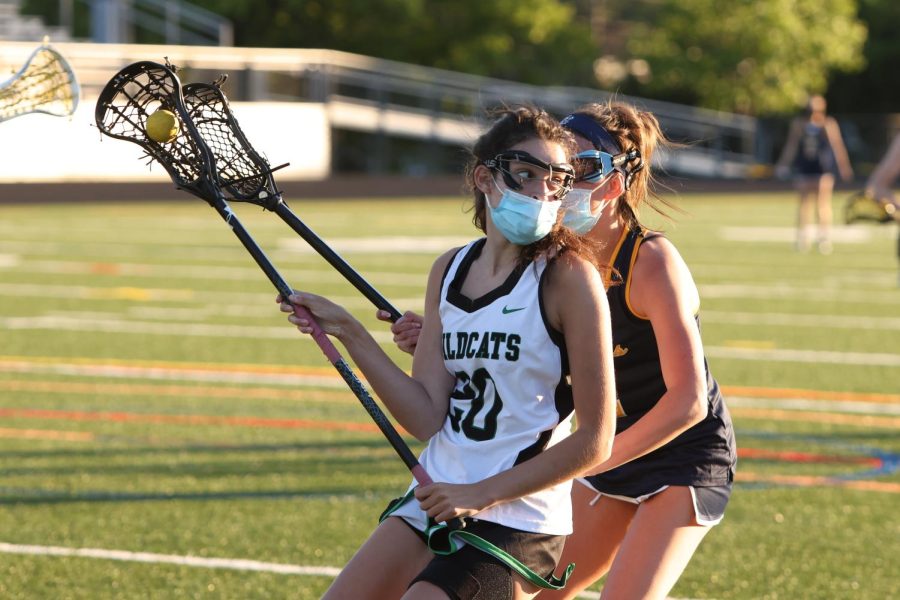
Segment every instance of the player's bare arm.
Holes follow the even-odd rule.
[[[707,390],[701,337],[695,319],[699,306],[699,295],[687,266],[671,242],[661,236],[644,241],[635,264],[629,298],[632,309],[639,315],[650,320],[657,340],[663,374],[667,391],[653,408],[630,428],[616,436],[612,457],[603,465],[601,470],[608,470],[645,454],[663,445],[705,418],[707,407]]]
[[[440,278],[452,253],[448,253],[436,261],[429,276],[426,298],[426,315],[433,311],[431,326],[425,325],[419,342],[424,348],[418,351],[414,360],[412,377],[395,365],[363,325],[345,310],[324,298],[308,293],[298,293],[290,299],[309,308],[326,333],[340,340],[375,392],[388,408],[396,420],[410,433],[420,440],[427,440],[440,428],[446,415],[448,400],[454,381],[444,366],[440,350],[440,320],[437,312]],[[311,331],[309,321],[292,313],[288,319],[304,333]],[[286,303],[281,305],[284,312],[292,312],[291,305]]]

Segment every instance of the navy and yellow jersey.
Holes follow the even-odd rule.
[[[798,144],[798,148],[793,165],[799,175],[820,175],[826,173],[834,173],[836,166],[834,154],[824,126],[809,122],[804,125]]]
[[[660,448],[608,472],[586,478],[597,490],[604,493],[636,497],[656,490],[666,485],[714,486],[731,482],[736,461],[735,443],[731,420],[718,386],[705,361],[708,392],[708,413],[705,419]],[[614,268],[613,281],[607,292],[611,314],[614,362],[617,399],[617,433],[624,431],[655,406],[666,391],[656,338],[650,321],[634,313],[629,303],[632,270],[643,241],[661,235],[638,229],[624,231],[614,252],[612,264]]]

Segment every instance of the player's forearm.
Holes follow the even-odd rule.
[[[706,417],[708,407],[705,395],[695,392],[679,393],[675,390],[669,390],[650,411],[625,431],[615,436],[612,453],[608,459],[588,470],[587,474],[594,474],[608,471],[649,453],[663,446]]]
[[[511,501],[572,479],[580,474],[590,466],[602,461],[611,454],[611,446],[600,432],[593,432],[582,429],[575,432],[570,436],[536,456],[505,471],[486,479],[482,483],[491,501],[489,506]]]

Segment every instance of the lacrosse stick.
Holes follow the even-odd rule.
[[[890,202],[878,199],[864,191],[860,191],[851,195],[847,200],[844,207],[844,215],[846,224],[852,224],[858,222],[866,222],[889,223],[900,217],[896,212],[895,206]]]
[[[106,135],[138,144],[148,155],[164,167],[177,187],[202,199],[216,209],[267,276],[282,297],[286,299],[292,290],[231,210],[219,187],[215,158],[192,120],[183,100],[181,85],[173,69],[165,65],[144,61],[127,66],[114,76],[101,92],[97,102],[95,117],[98,128]],[[312,337],[351,389],[420,485],[429,485],[432,480],[333,344],[305,307],[294,305],[295,314],[309,320],[313,329]],[[145,131],[147,117],[158,109],[170,110],[176,116],[179,125],[175,138],[163,144],[152,140]],[[248,186],[253,185],[247,180],[239,183]]]
[[[213,84],[193,83],[183,86],[183,97],[190,117],[213,154],[215,159],[219,186],[235,201],[252,203],[275,213],[297,233],[359,291],[378,308],[389,312],[392,322],[402,317],[398,310],[313,231],[301,221],[285,202],[281,192],[277,189],[272,173],[280,167],[271,168],[268,163],[252,146],[237,123],[221,88],[227,76],[222,76]]]
[[[68,63],[57,51],[50,47],[45,39],[44,43],[33,51],[23,67],[9,79],[0,84],[0,122],[22,115],[35,112],[59,116],[69,116],[73,114],[77,106],[79,98],[79,87],[76,76]]]

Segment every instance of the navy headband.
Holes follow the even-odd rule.
[[[606,129],[601,126],[591,117],[583,114],[573,113],[561,120],[560,124],[567,129],[589,140],[594,145],[595,149],[602,150],[614,155],[621,153],[621,149],[616,141]]]

